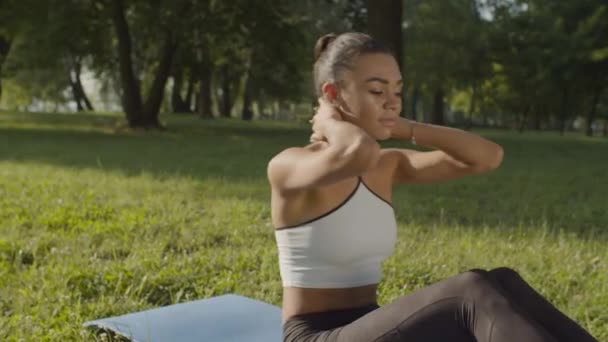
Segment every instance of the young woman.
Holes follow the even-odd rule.
[[[457,129],[415,122],[400,118],[402,79],[397,62],[388,50],[368,35],[360,33],[347,33],[336,36],[332,34],[320,38],[315,48],[314,82],[320,104],[312,122],[313,131],[309,146],[287,148],[269,162],[267,171],[272,190],[272,216],[277,242],[283,288],[283,341],[295,342],[420,341],[596,341],[589,334],[545,300],[512,269],[471,270],[414,292],[381,307],[377,304],[376,291],[381,278],[381,264],[394,250],[397,226],[391,201],[392,188],[398,184],[434,183],[487,172],[500,166],[504,153],[500,146],[477,135]],[[404,149],[381,149],[376,141],[391,138],[407,140],[434,149],[427,152]]]

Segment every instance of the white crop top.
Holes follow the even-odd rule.
[[[275,231],[282,282],[284,287],[325,288],[344,288],[361,286],[379,283],[382,277],[381,264],[393,252],[397,236],[397,225],[393,208],[390,204],[370,190],[360,177],[355,189],[342,204],[319,217],[297,225],[278,228]]]

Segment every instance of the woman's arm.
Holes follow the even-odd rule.
[[[348,122],[342,120],[339,113],[332,107],[322,102],[319,111],[313,119],[313,139],[314,144],[306,147],[295,147],[286,149],[273,158],[268,164],[267,171],[269,180],[276,189],[283,192],[331,184],[348,177],[357,176],[376,165],[380,157],[380,145],[362,129]]]
[[[504,152],[501,146],[478,135],[458,129],[443,126],[421,123],[401,118],[393,130],[392,137],[397,139],[412,140],[412,133],[416,144],[434,149],[434,151],[426,152],[404,149],[391,149],[396,159],[394,174],[394,180],[398,182],[413,183],[426,183],[439,182],[458,178],[469,175],[480,174],[498,168],[502,162]]]

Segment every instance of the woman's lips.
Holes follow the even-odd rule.
[[[397,121],[397,118],[387,118],[383,119],[380,119],[381,124],[388,127],[392,127],[396,125]]]

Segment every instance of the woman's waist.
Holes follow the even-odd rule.
[[[363,307],[371,305],[377,305],[376,292],[377,288],[377,284],[373,284],[351,288],[315,288],[283,287],[283,296],[282,313],[284,322],[290,318],[297,316],[309,314]]]

